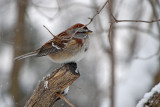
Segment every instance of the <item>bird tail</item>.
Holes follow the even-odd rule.
[[[28,57],[35,56],[36,56],[38,52],[36,51],[32,51],[34,52],[30,52],[19,56],[14,58],[14,60],[20,60]]]

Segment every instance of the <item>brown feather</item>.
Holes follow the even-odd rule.
[[[74,25],[69,28],[69,29],[73,29],[83,27],[84,25],[80,23],[78,23]],[[84,29],[88,29],[85,25]]]

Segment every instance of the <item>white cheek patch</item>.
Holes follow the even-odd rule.
[[[52,42],[52,46],[59,50],[60,49],[62,48],[59,48],[56,44],[55,46],[54,42]]]

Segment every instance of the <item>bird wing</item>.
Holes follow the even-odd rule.
[[[45,56],[51,54],[56,53],[61,50],[61,48],[57,46],[56,48],[56,44],[54,47],[54,41],[50,41],[48,42],[39,49],[39,53],[37,55],[38,57]]]
[[[81,42],[81,40],[77,39],[74,40],[72,37],[68,36],[68,34],[64,32],[61,33],[59,35],[54,37],[53,39],[49,41],[40,48],[38,54],[35,56],[41,57],[39,56],[44,56],[52,54],[54,54],[61,51],[71,49],[69,48],[74,49],[76,48],[75,45],[77,41],[79,44],[83,44],[78,42]]]
[[[55,37],[55,38],[49,41],[45,44],[39,49],[39,53],[35,56],[41,57],[39,56],[44,56],[56,53],[61,51],[65,48],[65,44],[69,41],[63,41]]]

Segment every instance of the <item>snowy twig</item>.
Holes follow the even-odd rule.
[[[160,83],[153,88],[152,89],[150,92],[145,94],[144,96],[139,102],[136,107],[159,107],[160,105]]]

